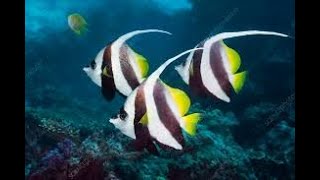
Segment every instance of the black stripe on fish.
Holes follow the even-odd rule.
[[[136,139],[134,142],[134,146],[136,150],[140,151],[144,149],[145,148],[151,153],[155,155],[159,155],[159,153],[154,143],[153,142],[148,129],[146,125],[143,125],[139,122],[141,119],[146,113],[146,108],[144,92],[143,90],[144,88],[143,84],[138,88],[135,100],[135,114],[134,125],[136,137]]]
[[[113,99],[115,95],[115,85],[113,79],[105,76],[101,74],[101,78],[102,82],[101,84],[102,86],[101,90],[102,94],[105,98],[105,99],[109,101]]]
[[[204,85],[202,80],[201,73],[200,69],[203,50],[199,50],[195,51],[192,57],[191,63],[189,69],[190,72],[188,73],[190,74],[189,85],[193,93],[195,93],[195,95],[202,96],[211,96],[211,94]],[[203,47],[203,45],[200,46]]]
[[[138,123],[144,115],[146,112],[146,106],[144,93],[143,88],[144,88],[144,84],[141,84],[137,90],[137,93],[135,99],[135,115],[134,124],[138,124]]]
[[[102,63],[101,68],[101,70],[102,72],[105,67],[109,70],[108,71],[113,78],[113,75],[111,61],[111,47],[112,43],[111,45],[107,46],[104,51]]]
[[[225,68],[224,69],[223,61],[222,57],[221,50],[223,47],[220,41],[219,42],[213,43],[210,48],[210,64],[212,72],[216,78],[221,89],[230,97],[232,88],[232,86],[229,80],[227,72]]]
[[[125,78],[132,90],[136,88],[140,84],[132,66],[131,67],[130,61],[129,57],[128,52],[130,47],[128,45],[124,44],[123,44],[120,49],[119,52],[120,53],[119,56],[121,68],[121,70]]]
[[[104,49],[104,51],[103,58],[101,68],[102,73],[105,67],[108,69],[108,73],[112,76],[110,77],[106,76],[101,73],[101,83],[102,87],[101,89],[102,93],[106,100],[110,101],[111,100],[114,98],[116,89],[113,77],[113,74],[111,66],[111,45]]]
[[[183,147],[184,145],[184,140],[181,128],[178,121],[175,117],[167,102],[165,94],[167,90],[163,84],[158,80],[155,85],[154,88],[153,95],[157,111],[159,118],[162,123],[170,133],[173,138]]]
[[[203,52],[203,50],[199,50],[195,51],[192,57],[192,58],[189,71],[190,77],[189,81],[189,85],[193,93],[198,96],[205,97],[211,97],[216,98],[215,96],[211,94],[209,90],[205,87],[202,80],[201,71],[201,63]],[[199,44],[197,47],[201,47],[203,48],[205,41],[205,40],[200,43]]]

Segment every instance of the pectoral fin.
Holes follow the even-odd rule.
[[[108,78],[112,78],[112,73],[111,73],[109,68],[106,66],[103,68],[103,70],[102,74],[105,76],[110,77]]]
[[[141,123],[143,125],[147,125],[148,123],[147,113],[145,113],[143,117],[140,119],[139,123]]]

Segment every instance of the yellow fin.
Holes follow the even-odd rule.
[[[167,88],[172,96],[178,108],[180,115],[183,116],[187,113],[190,107],[191,102],[190,99],[187,94],[183,91],[179,89],[175,88],[173,88],[165,84]]]
[[[147,113],[145,113],[143,117],[140,119],[139,123],[141,123],[143,125],[147,125],[148,123]]]
[[[196,128],[197,124],[201,119],[201,114],[199,113],[195,113],[182,117],[184,121],[185,124],[184,129],[189,135],[194,136],[196,133]]]
[[[233,49],[229,47],[222,41],[221,41],[225,50],[226,54],[227,54],[227,58],[229,62],[231,70],[230,68],[230,70],[232,74],[236,73],[239,68],[241,64],[241,62],[240,55]]]
[[[247,73],[247,71],[244,71],[233,75],[232,85],[236,93],[239,93],[241,89],[242,89],[247,76],[248,71]]]
[[[135,52],[133,53],[135,53],[136,61],[140,71],[142,77],[146,77],[148,73],[149,67],[148,63],[146,58],[139,54]]]
[[[107,76],[108,77],[112,78],[112,76],[107,67],[106,65],[103,70],[103,75]]]

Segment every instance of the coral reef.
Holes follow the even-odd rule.
[[[91,139],[85,140],[78,148],[70,139],[66,139],[61,142],[59,142],[55,148],[47,152],[42,158],[38,166],[34,168],[34,169],[29,176],[28,179],[32,180],[39,179],[65,179],[90,180],[88,179],[97,180],[101,180],[106,176],[106,172],[104,166],[104,158],[102,158],[103,154],[111,154],[107,152],[103,152],[103,146],[97,146],[97,142],[90,138]],[[113,173],[112,177],[116,178]]]
[[[257,178],[262,179],[268,177],[273,177],[281,179],[294,179],[294,175],[295,163],[295,152],[294,148],[295,146],[294,142],[295,134],[295,130],[292,126],[291,128],[286,121],[282,121],[272,129],[262,138],[258,140],[257,146],[257,150],[260,154],[259,156],[255,156],[251,159],[252,167],[256,169],[255,172],[257,172]],[[260,170],[263,169],[263,171]]]
[[[295,122],[294,105],[288,105],[281,113],[274,113],[277,106],[271,103],[262,103],[247,108],[240,116],[230,111],[226,112],[210,107],[205,108],[196,102],[191,108],[191,112],[202,112],[202,119],[198,126],[196,136],[191,137],[185,133],[186,145],[184,151],[161,149],[158,157],[145,151],[137,152],[131,147],[132,140],[108,125],[84,124],[69,116],[63,117],[60,112],[50,113],[45,109],[37,107],[27,106],[26,111],[26,154],[25,175],[27,179],[34,180],[59,179],[79,179],[83,180],[116,179],[184,179],[188,180],[201,179],[263,179],[267,178],[280,179],[285,175],[287,179],[294,179],[294,138],[295,132],[294,126]],[[268,126],[265,121],[273,114],[274,122]],[[88,117],[84,111],[82,116]],[[80,102],[77,106],[84,106]]]

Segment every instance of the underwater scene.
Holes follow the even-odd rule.
[[[235,0],[119,0],[61,1],[25,0],[25,179],[32,180],[187,180],[266,180],[295,180],[295,2],[291,0],[278,1],[274,0],[239,1]]]

